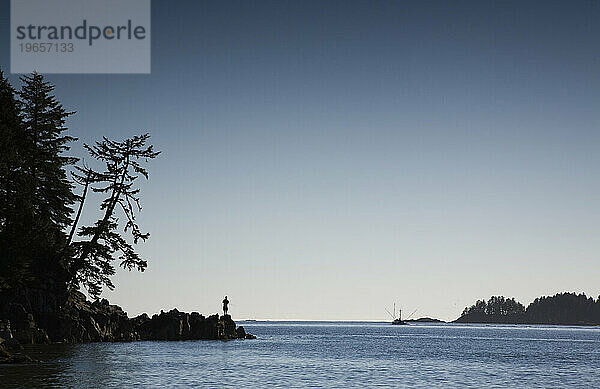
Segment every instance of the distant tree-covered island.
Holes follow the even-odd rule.
[[[560,293],[550,297],[538,297],[526,307],[515,299],[502,296],[494,296],[487,300],[479,300],[472,306],[465,308],[460,318],[454,322],[459,323],[489,323],[512,324],[541,324],[564,325],[600,325],[600,296],[596,300],[583,294],[569,293]]]

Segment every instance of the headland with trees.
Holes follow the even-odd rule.
[[[244,329],[236,326],[229,315],[206,317],[197,313],[185,313],[173,310],[149,317],[145,314],[130,319],[122,309],[100,297],[104,288],[112,289],[116,265],[129,270],[144,271],[148,264],[136,249],[138,244],[151,236],[139,226],[135,216],[141,211],[140,188],[136,185],[140,178],[149,179],[148,163],[160,154],[150,142],[150,134],[146,132],[118,140],[103,137],[92,144],[82,144],[88,155],[87,163],[69,153],[71,144],[78,139],[70,134],[66,126],[67,118],[75,114],[63,106],[54,94],[54,86],[38,73],[22,76],[19,90],[14,89],[0,69],[0,361],[15,361],[14,352],[23,343],[118,341],[145,339],[226,339],[246,337]],[[96,222],[86,225],[82,224],[81,216],[85,207],[87,215],[97,214]],[[92,192],[100,201],[88,201]],[[92,302],[82,292],[86,291]]]

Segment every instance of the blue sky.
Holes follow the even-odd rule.
[[[162,155],[150,165],[151,180],[143,186],[143,210],[139,220],[152,236],[140,249],[150,262],[145,274],[118,272],[115,291],[105,295],[132,314],[173,308],[215,313],[224,294],[229,296],[233,318],[364,320],[387,319],[384,309],[395,301],[407,311],[418,309],[417,315],[453,319],[476,299],[501,294],[527,302],[540,295],[569,290],[599,296],[599,241],[600,93],[600,6],[594,2],[302,2],[175,2],[152,3],[152,73],[148,75],[49,75],[64,106],[79,112],[69,121],[70,133],[87,143],[104,136],[123,138],[147,128]],[[8,71],[8,1],[0,2],[0,67]],[[95,218],[92,208],[87,208],[85,218]],[[72,152],[85,156],[79,145]]]

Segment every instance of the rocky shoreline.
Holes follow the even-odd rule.
[[[23,304],[12,302],[3,306],[0,312],[0,363],[25,363],[34,361],[22,353],[22,344],[75,343],[102,342],[122,342],[148,340],[163,340],[167,341],[184,340],[212,340],[255,339],[253,335],[247,334],[242,326],[236,326],[230,315],[217,315],[203,316],[197,312],[187,313],[173,309],[167,312],[162,311],[150,317],[146,313],[130,319],[120,306],[110,304],[106,299],[90,302],[81,292],[72,292],[64,306],[59,312],[44,312],[30,313]]]
[[[427,317],[422,317],[424,318],[413,319],[409,319],[405,320],[405,322],[412,323],[447,323],[444,321],[439,319]]]

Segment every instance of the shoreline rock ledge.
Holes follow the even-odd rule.
[[[16,352],[22,344],[112,342],[145,341],[210,340],[256,339],[254,335],[246,333],[243,326],[236,326],[230,315],[220,316],[216,314],[205,317],[197,312],[187,313],[173,309],[167,312],[162,311],[149,317],[146,313],[130,319],[120,306],[110,304],[106,299],[90,302],[82,292],[71,292],[64,306],[56,310],[45,310],[33,303],[37,299],[27,299],[25,304],[22,299],[15,299],[0,306],[0,363],[27,362]]]
[[[120,306],[110,304],[105,298],[90,303],[82,292],[71,293],[62,315],[56,315],[42,326],[46,331],[50,340],[54,342],[82,343],[89,342],[116,342],[123,341],[156,340],[170,341],[179,340],[214,340],[251,339],[255,337],[247,333],[242,326],[237,327],[230,315],[220,316],[216,314],[206,317],[196,312],[188,313],[173,309],[167,312],[162,311],[150,317],[145,313],[130,319]]]

